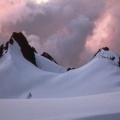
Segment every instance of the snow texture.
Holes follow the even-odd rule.
[[[0,59],[0,99],[1,97],[0,104],[0,120],[119,120],[120,118],[120,68],[118,64],[119,62],[119,56],[111,51],[106,51],[102,49],[90,62],[85,65],[81,67],[67,72],[66,68],[64,68],[53,62],[36,53],[35,54],[36,61],[37,67],[23,57],[23,54],[21,53],[21,49],[17,42],[12,38],[14,42],[13,45],[9,44],[8,50]]]

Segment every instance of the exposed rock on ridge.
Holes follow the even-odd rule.
[[[108,47],[103,47],[103,48],[98,50],[98,51],[94,56],[94,57],[105,58],[106,58],[113,61],[116,65],[120,67],[120,56],[119,55],[114,53],[115,52],[110,51]]]
[[[19,45],[21,49],[21,51],[25,59],[26,59],[30,62],[36,66],[37,66],[35,59],[35,53],[33,53],[37,51],[34,49],[29,45],[27,40],[25,36],[20,32],[21,33],[16,33],[14,32],[10,39],[11,42],[10,42],[12,45],[12,36],[14,39]]]
[[[52,61],[57,64],[59,64],[52,58],[53,57],[48,54],[48,53],[44,52],[40,55]]]
[[[5,45],[3,43],[0,47],[0,59],[4,54],[5,53],[8,51],[9,44],[12,44],[13,46],[14,42],[15,39],[16,43],[17,42],[21,49],[21,51],[25,59],[26,59],[30,62],[36,66],[37,66],[35,58],[35,52],[36,52],[35,48],[31,47],[28,43],[27,39],[26,38],[21,32],[19,33],[14,32],[10,39]],[[13,41],[13,37],[14,39]]]

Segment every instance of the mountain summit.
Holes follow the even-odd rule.
[[[104,58],[108,59],[112,61],[118,66],[120,67],[120,56],[111,51],[110,51],[108,47],[103,47],[103,48],[98,50],[98,52],[94,55],[95,59],[96,57],[100,58]]]
[[[32,119],[37,120],[37,119],[44,120],[59,120],[63,119],[68,120],[74,119],[75,120],[81,119],[88,120],[120,120],[120,57],[116,54],[105,47],[101,49],[97,52],[92,60],[85,65],[76,69],[67,69],[58,65],[56,61],[49,54],[44,52],[42,55],[39,55],[34,48],[29,45],[25,36],[21,33],[13,33],[10,39],[7,43],[0,46],[0,99],[5,99],[0,101],[0,120],[14,120],[18,119],[23,120],[28,120]],[[13,99],[11,100],[4,100],[6,99]]]
[[[99,94],[118,91],[120,88],[118,88],[120,80],[120,59],[119,55],[116,54],[108,49],[107,47],[100,49],[91,61],[85,65],[81,67],[67,72],[67,69],[58,65],[56,61],[48,54],[44,53],[41,55],[38,54],[35,49],[31,47],[28,43],[26,38],[25,37],[22,33],[13,33],[13,34],[10,39],[6,44],[1,45],[0,50],[0,98],[28,98],[28,96],[32,96],[29,98],[49,98],[74,97]]]
[[[33,48],[34,47],[32,47],[29,45],[27,40],[25,36],[20,32],[21,33],[13,33],[13,35],[12,35],[10,40],[11,42],[13,38],[19,45],[21,49],[21,51],[24,57],[29,61],[36,66],[37,66],[35,59],[35,52]]]
[[[10,43],[12,45],[13,45],[15,41],[16,41],[19,46],[21,50],[21,52],[25,59],[32,63],[33,64],[37,67],[38,67],[36,63],[35,53],[36,54],[37,53],[34,47],[31,47],[28,42],[26,38],[21,32],[19,33],[14,32],[10,39],[5,45],[3,43],[0,47],[0,59],[6,52],[7,54],[7,52],[9,48]],[[43,52],[44,53],[40,55],[48,59],[57,64],[59,64],[52,58],[53,57],[48,54],[49,53]]]
[[[13,46],[14,42],[15,41],[16,41],[20,47],[21,49],[21,51],[25,59],[26,59],[30,62],[36,66],[37,66],[35,59],[35,52],[34,54],[35,50],[34,51],[33,47],[31,47],[28,43],[27,39],[26,38],[21,32],[19,33],[14,32],[10,39],[6,44],[5,46],[3,45],[1,45],[0,50],[0,55],[2,58],[3,52],[5,49],[6,51],[7,52],[9,44],[12,44]]]

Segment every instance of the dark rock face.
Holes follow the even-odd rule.
[[[111,57],[110,60],[114,61],[115,59],[115,57]]]
[[[100,49],[95,53],[94,57],[102,50]]]
[[[14,41],[11,39],[4,45],[3,43],[0,47],[0,59],[3,55],[4,50],[6,54],[7,53],[8,47],[9,44],[13,44]]]
[[[101,48],[106,51],[109,51],[109,49],[110,48],[106,47]]]
[[[32,48],[33,52],[37,53],[36,49],[33,47]]]
[[[3,53],[4,46],[3,43],[0,47],[0,59],[2,57]]]
[[[102,49],[106,51],[109,51],[109,48],[107,47],[103,47],[103,48],[98,50],[96,54],[95,53],[94,58]]]
[[[52,61],[57,64],[58,64],[48,53],[44,52],[40,55]]]
[[[35,59],[35,53],[37,53],[35,49],[36,48],[34,48],[29,45],[27,40],[24,35],[20,32],[21,33],[16,33],[14,32],[9,41],[4,45],[2,44],[0,47],[0,59],[3,55],[4,49],[6,54],[7,51],[10,43],[11,44],[13,45],[14,44],[14,40],[17,42],[21,49],[21,51],[25,59],[26,59],[30,62],[36,66],[37,66]]]
[[[118,64],[120,68],[120,56],[119,58],[119,61]]]
[[[33,53],[37,50],[34,49],[29,45],[27,40],[25,36],[20,32],[21,33],[16,33],[14,32],[9,41],[10,44],[14,44],[12,43],[14,42],[12,38],[14,38],[14,39],[19,45],[21,49],[21,51],[25,59],[26,59],[30,62],[36,66],[37,66],[35,59],[35,54]]]
[[[74,70],[76,68],[68,68],[67,71]]]

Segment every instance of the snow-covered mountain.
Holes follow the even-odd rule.
[[[120,66],[120,56],[111,51],[106,47],[99,50],[91,61],[85,65],[79,68],[73,70],[67,71],[67,69],[58,65],[57,63],[49,54],[45,53],[41,55],[38,54],[35,49],[30,46],[22,33],[13,33],[9,41],[5,44],[1,45],[0,50],[0,99],[1,97],[0,104],[0,120],[16,120],[19,115],[19,111],[20,113],[25,115],[20,118],[20,120],[48,120],[48,119],[52,120],[57,119],[61,120],[62,119],[66,120],[70,119],[83,120],[119,120],[120,118]],[[16,116],[12,115],[11,112],[17,112]],[[18,100],[3,100],[5,99],[20,99]],[[17,106],[20,110],[12,106]],[[11,106],[9,110],[7,106]],[[8,116],[5,115],[6,111]]]

